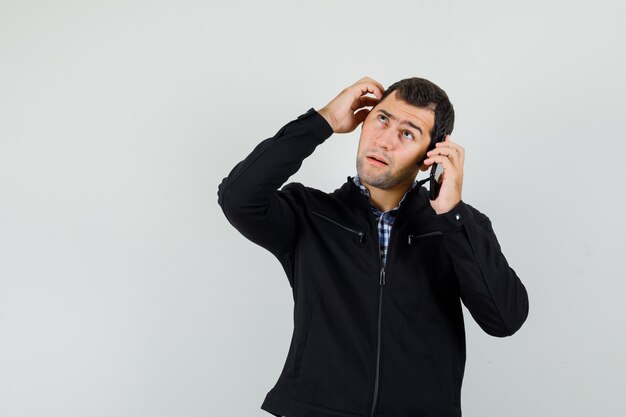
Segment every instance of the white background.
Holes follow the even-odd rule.
[[[387,86],[411,75],[431,79],[448,93],[457,113],[452,139],[466,148],[463,199],[490,217],[506,258],[528,288],[531,314],[515,336],[499,340],[484,333],[466,312],[467,362],[462,394],[464,417],[624,415],[623,388],[626,316],[624,260],[624,139],[625,7],[621,1],[465,1],[306,1],[0,1],[0,416],[269,416],[259,407],[284,365],[293,325],[291,289],[279,263],[270,253],[246,240],[228,223],[217,203],[217,185],[256,145],[312,106],[319,110],[347,86],[367,75]],[[290,179],[331,193],[354,173],[359,129],[348,135],[334,135],[305,160],[300,171]]]

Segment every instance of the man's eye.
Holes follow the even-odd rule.
[[[385,123],[387,118],[385,118],[387,117],[383,115],[379,115],[378,117],[380,121],[383,121],[381,122]],[[381,118],[383,118],[386,120],[381,120]]]
[[[409,131],[404,131],[404,133],[406,133],[411,136],[409,137],[412,139],[414,138],[412,133]]]

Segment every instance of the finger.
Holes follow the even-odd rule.
[[[437,142],[435,145],[437,148],[442,147],[448,147],[453,148],[459,152],[461,153],[464,152],[464,148],[450,139],[450,135],[446,135],[445,140],[441,142]]]
[[[427,151],[427,156],[435,156],[440,155],[445,156],[454,161],[461,156],[459,154],[455,149],[447,147],[439,147],[437,148],[432,150],[428,152]]]
[[[354,114],[354,119],[356,123],[357,126],[363,122],[366,118],[370,111],[369,109],[361,109]]]
[[[435,166],[435,164],[439,164],[443,169],[444,170],[441,175],[442,175],[446,174],[446,178],[447,178],[451,175],[449,175],[453,169],[451,162],[448,158],[444,157],[432,157],[434,158],[429,158],[428,162],[424,161],[424,164],[428,166]]]
[[[359,97],[366,94],[371,93],[375,95],[377,99],[380,99],[384,90],[381,85],[368,79],[361,81],[357,82],[355,85],[359,92]]]
[[[450,135],[446,135],[444,138],[444,140],[439,142],[436,142],[436,146],[453,146],[457,145],[458,146],[451,138]]]
[[[435,149],[449,149],[454,151],[458,153],[462,153],[464,152],[464,148],[459,145],[455,144],[438,142],[435,146]]]
[[[459,146],[437,146],[433,151],[433,153],[438,153],[447,155],[451,159],[461,166],[463,165],[464,161],[464,149]]]
[[[382,97],[382,93],[384,93],[385,89],[383,85],[377,81],[370,79],[379,89],[381,93],[381,95]],[[378,98],[380,98],[379,96]]]
[[[381,93],[385,91],[385,89],[383,85],[370,77],[366,76],[367,77],[363,77],[359,82],[363,81],[368,82],[370,82],[376,85],[380,91]]]
[[[375,106],[379,101],[377,98],[369,96],[361,96],[354,104],[352,108],[354,110],[356,110],[365,107]]]
[[[440,164],[443,166],[444,170],[446,170],[448,177],[450,176],[452,171],[457,169],[456,168],[452,162],[452,160],[446,156],[436,155],[426,159],[423,164],[430,165],[436,163]]]

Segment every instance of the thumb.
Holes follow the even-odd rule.
[[[356,123],[356,126],[364,122],[364,121],[367,117],[370,111],[369,109],[361,109],[354,114],[354,119]]]

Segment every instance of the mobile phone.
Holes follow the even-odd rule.
[[[438,196],[441,184],[440,178],[444,170],[441,164],[437,163],[432,165],[430,172],[429,179],[429,188],[430,200],[435,200]],[[445,133],[435,141],[435,143],[443,141],[445,138]],[[433,147],[434,150],[434,144]]]

